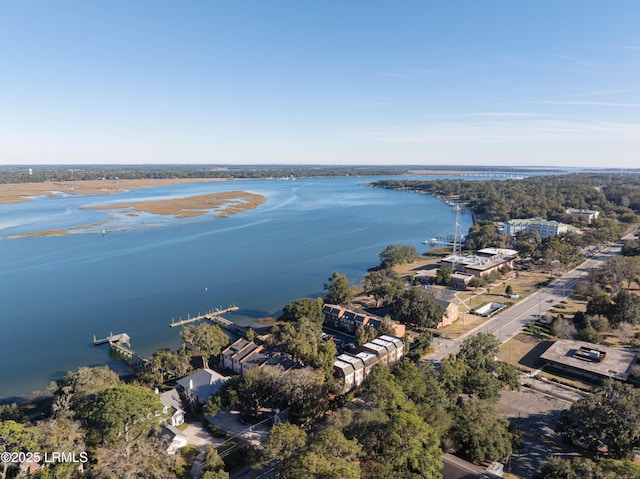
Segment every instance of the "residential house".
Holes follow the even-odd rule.
[[[261,367],[266,366],[276,366],[281,367],[285,371],[292,369],[302,368],[303,366],[299,363],[294,361],[291,355],[285,353],[279,352],[271,354],[269,358],[264,363],[260,365]]]
[[[397,361],[400,361],[403,356],[404,358],[404,349],[405,345],[404,341],[400,338],[395,336],[387,335],[383,335],[378,338],[379,339],[391,342],[395,345],[396,349]]]
[[[160,401],[163,407],[163,414],[167,419],[167,423],[172,426],[178,426],[184,423],[185,416],[185,412],[183,409],[183,405],[178,392],[174,387],[172,389],[161,394],[160,395]]]
[[[346,309],[336,305],[327,304],[323,305],[324,323],[330,327],[341,329],[350,334],[355,335],[359,327],[373,327],[377,330],[382,323],[383,319],[377,316],[353,311]],[[392,322],[393,327],[396,335],[400,336],[404,336],[405,332],[405,326],[396,322]]]
[[[367,342],[359,347],[359,350],[363,351],[362,350],[370,352],[376,355],[379,360],[377,361],[389,366],[389,352],[387,348],[383,345],[371,342]]]
[[[441,321],[436,325],[436,330],[446,326],[451,324],[458,320],[459,316],[459,306],[455,303],[443,300],[437,299],[436,301],[442,306],[443,306],[445,310],[442,317]]]
[[[377,344],[386,348],[387,352],[387,364],[390,366],[396,364],[399,359],[397,354],[397,350],[395,345],[393,342],[384,340],[380,337],[373,339],[370,343]]]
[[[174,426],[165,426],[160,434],[161,434],[161,439],[167,453],[170,454],[174,454],[181,448],[187,445],[188,439],[186,435],[185,435]]]
[[[355,371],[353,367],[350,363],[340,360],[334,360],[334,377],[336,378],[336,382],[342,386],[343,390],[349,390],[354,387],[355,381]]]
[[[240,351],[251,342],[244,338],[240,338],[227,347],[227,348],[220,353],[221,364],[223,368],[233,370],[233,356]]]
[[[244,367],[245,362],[247,362],[248,358],[255,353],[260,353],[264,349],[264,345],[258,345],[250,341],[246,346],[236,353],[232,358],[232,370],[238,374],[242,374],[246,370]]]
[[[361,351],[354,355],[358,358],[360,358],[364,365],[364,374],[366,378],[375,364],[379,361],[376,355],[368,351]]]
[[[224,368],[229,369],[238,374],[240,374],[258,364],[254,363],[260,356],[253,354],[263,352],[264,347],[244,338],[240,338],[224,350],[221,354],[221,361]],[[252,357],[252,362],[245,367],[243,365],[249,357]]]
[[[247,371],[255,367],[259,367],[265,364],[269,360],[270,356],[264,351],[262,345],[251,352],[251,353],[243,357],[240,361],[241,369],[241,373],[243,374]]]
[[[345,309],[340,306],[336,305],[328,304],[324,304],[322,309],[324,316],[324,321],[326,325],[334,328],[338,326],[338,322],[343,313],[344,313]]]
[[[342,361],[351,364],[354,370],[354,386],[356,387],[360,386],[363,382],[365,378],[365,365],[362,359],[356,356],[348,354],[342,354],[337,357],[337,361]]]
[[[190,375],[182,378],[176,382],[176,389],[180,392],[193,404],[204,404],[210,397],[218,392],[228,378],[219,374],[213,370],[207,369],[201,369]]]
[[[383,335],[360,346],[357,354],[353,354],[345,353],[338,356],[334,362],[334,376],[338,385],[340,385],[343,391],[347,391],[351,388],[360,386],[375,364],[381,363],[392,366],[398,363],[404,355],[404,343],[401,338],[389,335]]]

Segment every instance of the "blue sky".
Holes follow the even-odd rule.
[[[95,163],[143,163],[450,164],[583,166],[632,168],[640,166],[640,4],[637,0],[437,1],[320,0],[130,1],[13,1],[0,2],[0,164]]]

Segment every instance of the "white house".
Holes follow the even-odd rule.
[[[182,433],[176,428],[173,426],[165,426],[162,431],[161,436],[165,449],[168,454],[174,454],[181,448],[187,445],[188,440],[187,436]]]
[[[168,418],[167,423],[172,426],[178,426],[184,423],[185,411],[183,410],[183,406],[177,390],[174,388],[165,392],[160,395],[160,401],[163,407],[163,415]]]

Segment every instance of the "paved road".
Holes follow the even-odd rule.
[[[431,361],[439,361],[452,354],[457,354],[463,341],[468,337],[483,332],[493,334],[501,343],[505,343],[524,329],[528,323],[534,320],[538,315],[542,315],[549,310],[556,304],[570,296],[578,282],[589,275],[592,270],[600,267],[611,257],[620,253],[621,247],[618,243],[605,248],[594,256],[588,259],[578,267],[570,271],[516,304],[491,318],[481,325],[454,340],[446,340],[440,339],[435,345],[437,350],[426,358]]]

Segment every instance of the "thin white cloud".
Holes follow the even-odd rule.
[[[554,57],[557,58],[568,61],[569,62],[578,65],[592,68],[596,68],[602,66],[597,64],[570,56],[555,54]]]
[[[532,118],[539,117],[548,117],[549,115],[537,113],[523,112],[473,112],[468,114],[469,116],[490,117],[520,117],[525,118],[534,117]]]
[[[432,74],[436,74],[443,73],[443,70],[433,69],[416,69],[409,68],[400,70],[402,72],[421,75]]]
[[[634,141],[640,142],[640,123],[598,122],[538,119],[540,120],[504,121],[493,121],[470,123],[461,121],[449,122],[439,122],[383,128],[369,130],[368,134],[374,141],[393,143],[422,143],[427,144],[480,143],[485,144],[498,143],[551,142]]]
[[[627,108],[632,107],[640,107],[640,103],[628,103],[610,102],[588,101],[580,101],[558,100],[551,100],[547,101],[539,101],[534,103],[548,104],[563,105],[570,105],[593,106],[616,107],[623,107]]]
[[[444,70],[432,69],[421,69],[409,68],[405,68],[394,72],[386,72],[379,75],[392,78],[404,78],[412,76],[417,76],[439,74],[444,73]]]
[[[586,92],[573,95],[571,96],[578,97],[603,96],[612,95],[623,93],[627,93],[631,91],[627,89],[618,89],[616,90],[606,90]]]

